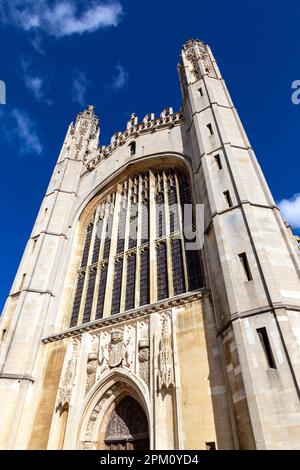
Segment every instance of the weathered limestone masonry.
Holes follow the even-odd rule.
[[[0,449],[300,449],[300,269],[299,246],[276,206],[209,47],[199,40],[190,40],[182,47],[179,71],[183,100],[182,110],[174,113],[172,108],[165,109],[158,118],[149,113],[141,122],[132,115],[124,132],[114,134],[108,147],[99,147],[99,121],[91,105],[69,127],[61,152],[1,318],[0,333]],[[183,218],[185,204],[204,204],[204,244],[200,252],[187,250],[187,235],[192,229]]]

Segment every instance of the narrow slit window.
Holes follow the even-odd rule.
[[[211,136],[212,135],[214,134],[212,125],[210,122],[208,125],[207,123],[207,128]]]
[[[40,222],[41,221],[42,223],[45,219],[47,214],[48,208],[45,208],[42,214]]]
[[[245,275],[247,279],[247,281],[249,281],[253,280],[253,279],[250,268],[246,253],[245,252],[239,254],[239,258],[243,268]]]
[[[215,154],[217,155],[214,155],[214,158],[217,166],[220,171],[223,167],[222,166],[221,158],[219,154]]]
[[[1,342],[3,342],[5,338],[7,330],[5,329],[3,330],[2,331]]]
[[[130,156],[134,156],[136,152],[136,142],[134,141],[129,144]]]
[[[224,194],[225,199],[228,206],[228,207],[232,207],[233,205],[230,193],[229,191],[226,191],[222,194]]]
[[[31,252],[32,254],[35,250],[37,241],[37,237],[36,239],[33,239],[32,248]]]
[[[277,369],[276,365],[272,351],[267,332],[265,327],[261,327],[263,328],[259,328],[256,330],[263,348],[268,365],[268,367],[273,369]]]
[[[23,287],[25,282],[26,274],[25,272],[22,276],[20,284],[20,289],[18,290],[22,290]]]
[[[201,97],[204,95],[203,90],[200,86],[200,88],[198,90]]]

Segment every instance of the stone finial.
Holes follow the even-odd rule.
[[[192,46],[199,45],[205,46],[205,44],[202,40],[196,39],[190,38],[192,39],[189,39],[183,44],[182,49],[185,50],[186,50],[192,47]]]
[[[95,110],[95,106],[91,105],[88,105],[83,111],[79,112],[76,118],[76,124],[79,120],[86,119],[91,119],[96,122],[97,122],[98,124],[99,120],[94,110]]]
[[[121,135],[122,133],[118,131],[119,132],[116,132],[112,135],[111,140],[111,144],[115,142]]]
[[[155,117],[154,113],[149,113],[143,118],[143,122],[146,123],[147,123],[154,119]]]
[[[164,118],[165,117],[169,116],[173,114],[173,109],[172,107],[168,107],[166,108],[161,112],[160,117]]]
[[[127,124],[127,129],[129,129],[134,126],[138,124],[138,118],[135,113],[132,113],[130,119]]]

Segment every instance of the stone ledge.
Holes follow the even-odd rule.
[[[33,383],[35,380],[32,376],[25,374],[24,375],[20,374],[7,373],[3,373],[1,374],[0,375],[0,379],[18,380],[25,380],[29,381]]]
[[[235,321],[239,320],[253,316],[260,315],[265,313],[269,313],[273,314],[276,313],[276,310],[285,310],[300,311],[300,306],[295,305],[291,304],[284,304],[279,302],[275,304],[271,305],[273,306],[267,305],[264,307],[257,308],[255,309],[242,312],[236,312],[232,314],[230,319],[220,328],[218,330],[218,336],[222,335]]]
[[[42,343],[44,344],[60,340],[69,337],[80,335],[86,332],[116,323],[147,315],[170,308],[189,303],[209,295],[209,290],[205,288],[202,288],[197,290],[176,296],[131,310],[113,315],[109,317],[104,318],[70,328],[61,332],[49,336],[42,339]]]

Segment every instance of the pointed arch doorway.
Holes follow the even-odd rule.
[[[127,394],[123,399],[117,403],[109,418],[105,434],[104,441],[106,450],[149,450],[149,433],[147,419],[145,414],[142,408],[136,400]]]

